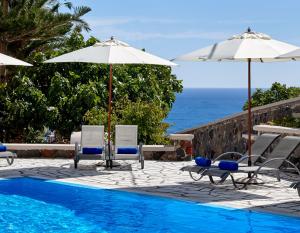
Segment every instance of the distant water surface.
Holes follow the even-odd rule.
[[[178,94],[175,102],[171,111],[165,121],[173,125],[168,129],[168,133],[172,133],[176,132],[203,124],[208,123],[232,114],[242,111],[242,107],[247,99],[247,88],[235,88],[229,89],[215,88],[185,88],[182,93]]]

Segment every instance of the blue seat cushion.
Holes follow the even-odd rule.
[[[6,146],[2,145],[0,145],[0,152],[5,152],[7,150]]]
[[[234,161],[220,161],[218,167],[220,168],[218,169],[232,171],[237,171],[238,169],[238,163]]]
[[[93,147],[95,148],[89,147],[91,148],[83,147],[82,149],[82,153],[85,154],[102,154],[103,149],[101,148]]]
[[[134,147],[119,147],[117,150],[117,154],[136,154],[138,153],[138,149]]]
[[[197,157],[195,158],[195,162],[198,166],[205,167],[210,167],[211,165],[211,160],[207,158],[203,157]]]

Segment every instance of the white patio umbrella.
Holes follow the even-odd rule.
[[[23,66],[32,66],[32,65],[28,63],[15,58],[9,56],[4,54],[0,53],[0,66],[8,65]]]
[[[249,156],[248,165],[251,166],[251,135],[252,131],[251,112],[251,62],[264,62],[285,61],[290,60],[285,58],[275,58],[285,53],[295,50],[297,47],[280,41],[274,40],[269,36],[265,34],[253,32],[249,27],[248,30],[240,35],[236,35],[224,41],[202,49],[197,50],[192,52],[178,57],[173,60],[192,61],[240,61],[248,63],[248,150]]]
[[[107,41],[98,43],[92,46],[81,49],[48,60],[44,63],[54,63],[77,62],[89,63],[106,64],[110,65],[109,92],[108,111],[108,141],[110,145],[111,133],[111,115],[112,93],[112,86],[113,64],[151,64],[156,65],[173,66],[177,64],[164,59],[159,57],[145,52],[139,49],[134,48],[123,42],[115,39],[112,36],[111,39]]]

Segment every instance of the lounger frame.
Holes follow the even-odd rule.
[[[7,162],[10,167],[14,162],[14,159],[17,158],[17,154],[13,152],[9,151],[3,151],[5,152],[0,152],[0,158],[2,158],[6,159]]]

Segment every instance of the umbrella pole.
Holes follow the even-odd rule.
[[[248,157],[249,155],[248,162],[248,166],[250,166],[252,165],[251,158],[251,136],[252,132],[251,109],[251,59],[248,59]]]
[[[110,68],[109,83],[109,95],[108,112],[108,146],[109,156],[109,160],[111,157],[111,112],[112,96],[112,81],[113,69],[112,64],[110,64]]]

